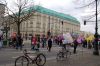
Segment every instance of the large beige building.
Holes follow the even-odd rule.
[[[80,31],[80,24],[77,19],[69,15],[57,12],[40,6],[38,6],[38,8],[34,14],[35,15],[33,15],[30,17],[24,22],[22,22],[21,27],[20,27],[22,35],[25,36],[27,35],[28,36],[35,34],[36,35],[43,35],[41,34],[47,35],[48,30],[50,30],[51,34],[51,35],[56,36],[54,35],[59,35],[59,34],[68,32],[73,33],[74,32],[75,33],[79,33]],[[63,25],[62,23],[63,21]]]
[[[1,27],[3,22],[5,10],[5,5],[0,3],[0,27]]]

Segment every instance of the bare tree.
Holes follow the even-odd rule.
[[[27,20],[30,16],[33,15],[34,12],[35,12],[36,9],[34,10],[34,8],[33,7],[34,7],[34,3],[29,3],[29,0],[16,0],[16,2],[14,4],[17,11],[17,12],[14,11],[9,8],[7,5],[7,2],[5,0],[7,12],[6,12],[10,18],[11,17],[14,21],[11,22],[12,25],[14,23],[17,25],[17,33],[18,35],[20,34],[20,26],[23,21]],[[32,5],[30,6],[30,4]],[[31,6],[33,6],[31,7]],[[33,10],[33,11],[32,11]]]

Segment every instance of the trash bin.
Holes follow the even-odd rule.
[[[8,41],[7,40],[3,40],[3,47],[7,47],[8,43]]]

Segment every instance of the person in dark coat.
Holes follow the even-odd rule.
[[[74,45],[74,49],[73,52],[75,55],[78,44],[77,39],[74,39],[74,43],[73,41]]]
[[[48,50],[50,53],[52,45],[52,41],[51,36],[48,40]]]
[[[85,38],[83,42],[83,47],[86,48],[87,48],[87,40]]]
[[[88,49],[91,49],[92,47],[90,39],[88,42]]]
[[[16,41],[16,49],[20,48],[20,50],[22,50],[22,46],[23,40],[21,36],[21,34],[19,34],[18,36],[17,34]]]

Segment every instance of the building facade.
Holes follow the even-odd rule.
[[[49,30],[52,36],[60,35],[60,34],[69,32],[70,33],[80,33],[80,25],[79,21],[75,18],[67,14],[60,13],[46,8],[39,6],[35,6],[30,10],[31,12],[35,11],[30,17],[21,23],[20,28],[21,33],[23,37],[30,37],[32,35],[39,35],[39,36],[43,35],[47,35],[47,33]],[[16,23],[10,24],[15,20],[9,16],[6,16],[5,19],[6,24],[8,24],[5,26],[10,27],[10,31],[7,33],[11,34],[9,36],[13,33],[17,32],[17,27]]]
[[[73,33],[79,33],[80,31],[80,24],[77,19],[69,15],[57,12],[40,6],[38,6],[38,8],[34,14],[25,21],[21,23],[20,30],[21,28],[21,34],[24,36],[30,36],[35,34],[36,35],[47,35],[47,32],[50,31],[51,35],[54,36],[64,33],[68,33],[66,32]]]
[[[1,27],[3,22],[5,10],[5,5],[0,3],[0,27]]]

